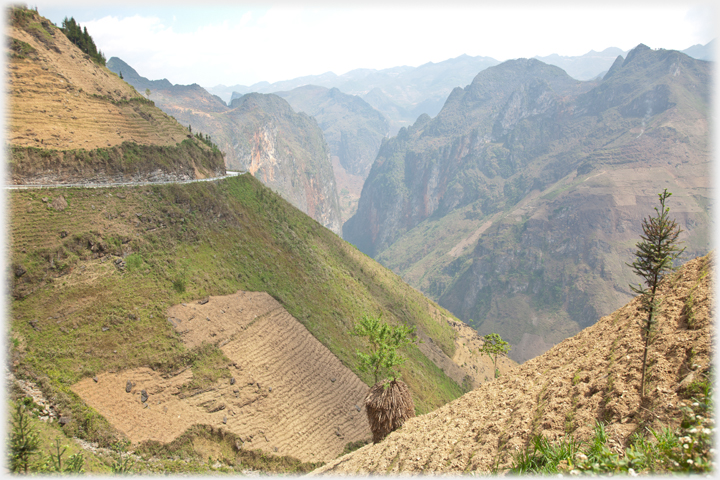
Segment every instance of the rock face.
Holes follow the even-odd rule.
[[[366,178],[383,140],[389,133],[389,122],[383,115],[372,107],[360,97],[343,93],[337,88],[327,88],[308,85],[285,92],[279,92],[275,94],[288,101],[296,112],[304,112],[313,117],[321,128],[329,147],[331,156],[338,157],[340,163],[347,173]]]
[[[234,162],[228,161],[229,168],[246,170],[258,178],[266,185],[277,191],[295,206],[331,230],[339,234],[341,230],[340,211],[338,196],[328,148],[321,131],[314,119],[303,113],[295,113],[286,101],[275,95],[248,94],[231,102],[231,110],[227,113],[240,133],[235,136],[232,147]]]
[[[247,170],[298,208],[335,233],[341,233],[341,220],[339,200],[328,147],[316,122],[306,114],[294,112],[288,102],[275,95],[252,94],[236,99],[228,106],[218,97],[210,94],[198,85],[173,85],[165,80],[149,81],[121,60],[113,57],[108,62],[109,69],[122,74],[130,84],[141,90],[149,87],[153,101],[164,111],[201,134],[211,136],[212,140],[225,155],[225,164],[229,170]]]
[[[674,194],[668,206],[682,228],[688,257],[709,252],[710,206],[708,123],[711,65],[674,51],[652,50],[641,44],[613,66],[601,82],[580,82],[537,60],[516,59],[482,71],[468,87],[454,90],[435,119],[424,116],[382,146],[363,189],[357,212],[344,226],[344,237],[484,334],[496,332],[514,345],[510,357],[520,362],[532,358],[630,299],[629,283],[638,283],[625,263],[631,262],[643,218],[653,213],[658,193],[666,188]]]

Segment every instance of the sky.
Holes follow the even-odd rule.
[[[199,84],[207,88],[219,85],[249,85],[262,81],[272,82],[332,71],[339,75],[357,68],[381,69],[404,65],[419,66],[428,62],[438,62],[462,55],[493,57],[497,60],[550,55],[576,56],[613,47],[628,50],[642,43],[650,47],[683,50],[695,44],[706,44],[716,37],[718,11],[711,2],[652,1],[568,2],[564,1],[546,2],[506,1],[500,7],[498,2],[411,2],[392,0],[385,2],[249,2],[167,2],[159,1],[92,4],[86,1],[61,3],[55,0],[45,0],[27,4],[59,26],[65,17],[72,17],[87,29],[106,58],[118,57],[150,80],[166,78],[173,84]]]

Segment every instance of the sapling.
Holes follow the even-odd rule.
[[[640,391],[641,398],[645,398],[645,381],[647,370],[647,358],[652,334],[660,302],[656,295],[658,286],[665,274],[673,270],[673,263],[682,253],[684,249],[679,247],[677,240],[682,231],[675,221],[669,217],[669,208],[665,206],[666,201],[672,194],[665,189],[662,193],[658,194],[661,208],[655,207],[656,216],[643,219],[641,239],[636,245],[635,262],[626,265],[631,267],[633,272],[643,278],[645,284],[630,285],[631,290],[639,295],[641,300],[641,310],[648,315],[640,323],[644,343]]]
[[[391,326],[377,317],[365,315],[354,326],[349,334],[356,336],[365,337],[370,345],[367,353],[357,350],[358,366],[360,371],[373,374],[376,385],[382,377],[394,379],[400,378],[396,368],[404,363],[406,359],[396,351],[412,342],[415,328],[404,325]]]
[[[479,348],[479,352],[486,354],[490,357],[493,362],[495,379],[499,377],[499,371],[497,368],[497,362],[498,356],[506,356],[510,349],[511,348],[508,342],[504,341],[496,332],[483,336],[483,346]]]

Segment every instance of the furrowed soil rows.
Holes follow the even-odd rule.
[[[150,440],[170,442],[194,424],[206,424],[232,432],[240,436],[246,448],[295,457],[303,461],[328,461],[336,457],[347,443],[371,437],[362,401],[369,388],[267,293],[239,291],[234,295],[210,297],[206,303],[195,302],[173,306],[168,310],[168,318],[190,349],[208,343],[216,344],[233,363],[230,367],[231,379],[222,379],[208,388],[196,392],[180,388],[193,378],[189,369],[166,378],[147,368],[97,375],[97,382],[88,377],[74,385],[72,389],[134,443]],[[148,396],[143,403],[143,389]],[[130,392],[125,391],[130,380]]]
[[[677,273],[667,276],[658,289],[663,301],[650,354],[653,363],[647,402],[641,407],[639,394],[640,370],[643,345],[638,320],[643,315],[638,298],[546,352],[454,401],[430,413],[408,420],[402,429],[392,433],[381,443],[367,446],[317,469],[314,473],[346,474],[491,472],[494,467],[502,470],[510,467],[513,454],[524,448],[537,433],[553,441],[569,434],[582,441],[590,439],[596,420],[604,420],[610,450],[618,452],[627,445],[633,433],[645,428],[676,427],[682,418],[679,404],[687,398],[685,389],[692,379],[711,365],[713,291],[711,287],[712,257],[708,255],[689,261]],[[692,317],[688,312],[692,304]]]

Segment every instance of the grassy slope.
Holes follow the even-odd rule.
[[[216,183],[109,189],[67,189],[11,192],[10,200],[13,273],[19,264],[26,272],[21,277],[13,276],[12,335],[19,345],[13,355],[18,373],[44,378],[41,383],[74,412],[77,434],[101,440],[109,437],[108,425],[93,412],[81,406],[68,387],[81,378],[106,370],[120,370],[147,364],[165,372],[190,364],[194,366],[196,387],[224,375],[227,361],[214,346],[188,351],[164,315],[169,306],[209,295],[229,294],[239,289],[268,292],[355,372],[355,349],[361,346],[360,340],[346,335],[353,322],[364,313],[381,314],[387,319],[417,324],[451,357],[455,347],[451,327],[434,322],[428,312],[428,300],[393,274],[284,201],[248,174]],[[413,346],[407,352],[409,359],[402,373],[413,392],[418,412],[427,412],[462,394],[461,389]],[[70,206],[62,212],[47,207],[42,198],[50,202],[62,194]],[[124,255],[126,271],[118,270],[114,261]]]

